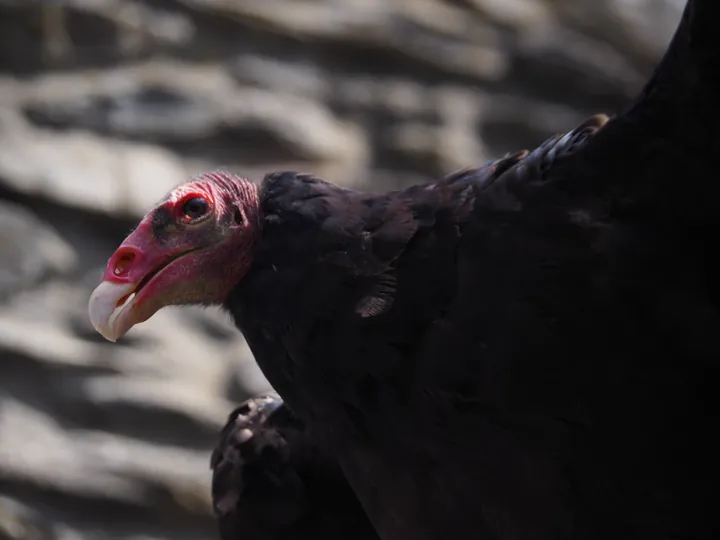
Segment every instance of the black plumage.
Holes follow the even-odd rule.
[[[716,256],[720,226],[720,184],[717,180],[720,50],[716,29],[720,16],[719,0],[691,0],[665,57],[638,98],[611,120],[597,115],[566,134],[550,138],[531,152],[518,152],[430,183],[383,194],[360,193],[296,171],[268,174],[259,187],[241,176],[218,172],[204,174],[174,190],[153,208],[110,258],[102,280],[87,303],[94,328],[112,342],[168,304],[224,305],[246,338],[262,370],[284,401],[269,397],[251,401],[231,416],[213,458],[213,494],[223,540],[322,537],[433,540],[462,537],[496,540],[709,539],[717,529],[710,504],[717,451],[711,402],[720,360],[720,291]]]
[[[439,181],[386,194],[364,194],[306,175],[290,172],[267,175],[260,189],[262,232],[250,269],[225,302],[268,379],[323,449],[336,458],[382,540],[439,540],[456,537],[505,540],[711,538],[715,526],[706,497],[715,485],[710,469],[715,459],[709,404],[720,358],[720,323],[715,251],[720,226],[716,155],[720,151],[718,85],[720,50],[714,32],[720,13],[718,1],[690,1],[667,55],[638,99],[614,118],[595,117],[564,136],[552,138],[530,153],[517,153]]]
[[[289,411],[277,395],[268,394],[246,401],[230,414],[211,459],[213,474],[212,493],[221,538],[252,540],[334,540],[338,539],[359,540],[378,540],[378,536],[370,524],[360,504],[335,461],[319,450],[307,434],[301,421]]]

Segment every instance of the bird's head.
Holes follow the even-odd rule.
[[[243,178],[226,173],[208,173],[175,189],[159,204],[148,213],[110,258],[101,282],[91,295],[88,307],[90,320],[97,331],[108,340],[115,341],[122,336],[134,325],[145,321],[164,306],[191,304],[209,305],[222,303],[233,288],[248,270],[252,262],[253,250],[260,233],[258,186]]]

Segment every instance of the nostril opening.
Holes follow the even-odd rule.
[[[116,259],[113,272],[117,276],[121,276],[127,273],[135,259],[135,254],[131,251],[127,251],[125,252],[119,253]]]

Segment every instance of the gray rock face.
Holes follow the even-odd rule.
[[[292,169],[309,171],[346,185],[385,190],[424,180],[539,142],[597,112],[612,112],[634,95],[666,47],[685,1],[681,0],[396,0],[299,1],[295,0],[64,0],[0,0],[0,539],[199,539],[216,537],[209,498],[209,455],[217,434],[234,403],[268,388],[242,338],[219,310],[166,309],[115,345],[104,342],[92,329],[86,315],[87,296],[98,281],[107,258],[139,217],[170,189],[200,170],[226,167],[258,180],[267,170]]]
[[[6,297],[25,287],[30,286],[51,275],[63,275],[73,270],[77,262],[76,254],[72,247],[66,242],[50,227],[24,207],[0,200],[0,273],[0,297]]]

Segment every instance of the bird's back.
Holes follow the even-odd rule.
[[[692,280],[700,261],[667,257],[668,250],[683,250],[684,235],[627,204],[579,185],[594,173],[583,161],[607,118],[596,116],[566,135],[554,137],[530,153],[520,152],[433,183],[383,195],[365,195],[287,172],[266,184],[266,210],[270,217],[265,245],[287,241],[287,249],[269,249],[239,289],[234,314],[268,379],[312,429],[320,444],[334,452],[382,539],[439,539],[458,535],[508,539],[696,537],[703,538],[702,506],[691,490],[698,478],[693,457],[704,441],[696,422],[703,415],[702,375],[706,363],[720,356],[718,346],[703,329],[713,328],[708,303]]]
[[[561,138],[543,145],[479,191],[454,253],[443,258],[448,266],[444,301],[438,300],[432,321],[407,338],[407,387],[394,405],[385,404],[387,429],[397,443],[396,452],[372,443],[343,462],[352,484],[367,493],[385,488],[385,497],[371,496],[367,501],[402,500],[395,516],[380,506],[369,512],[386,530],[385,538],[402,538],[409,529],[424,539],[482,531],[477,537],[512,539],[591,538],[710,538],[701,486],[710,487],[706,474],[709,440],[703,425],[709,403],[708,377],[720,355],[718,315],[705,291],[702,254],[696,251],[686,229],[645,213],[643,207],[580,189],[564,190],[566,183],[585,181],[581,144],[557,158]],[[401,265],[398,283],[426,280],[414,290],[425,299],[436,295],[419,257],[416,264]],[[398,478],[391,486],[381,479],[395,471]],[[551,176],[543,177],[547,161],[553,159]],[[376,482],[368,481],[368,470],[376,471]],[[409,251],[404,256],[409,262],[415,255]],[[409,520],[420,515],[421,524]]]

